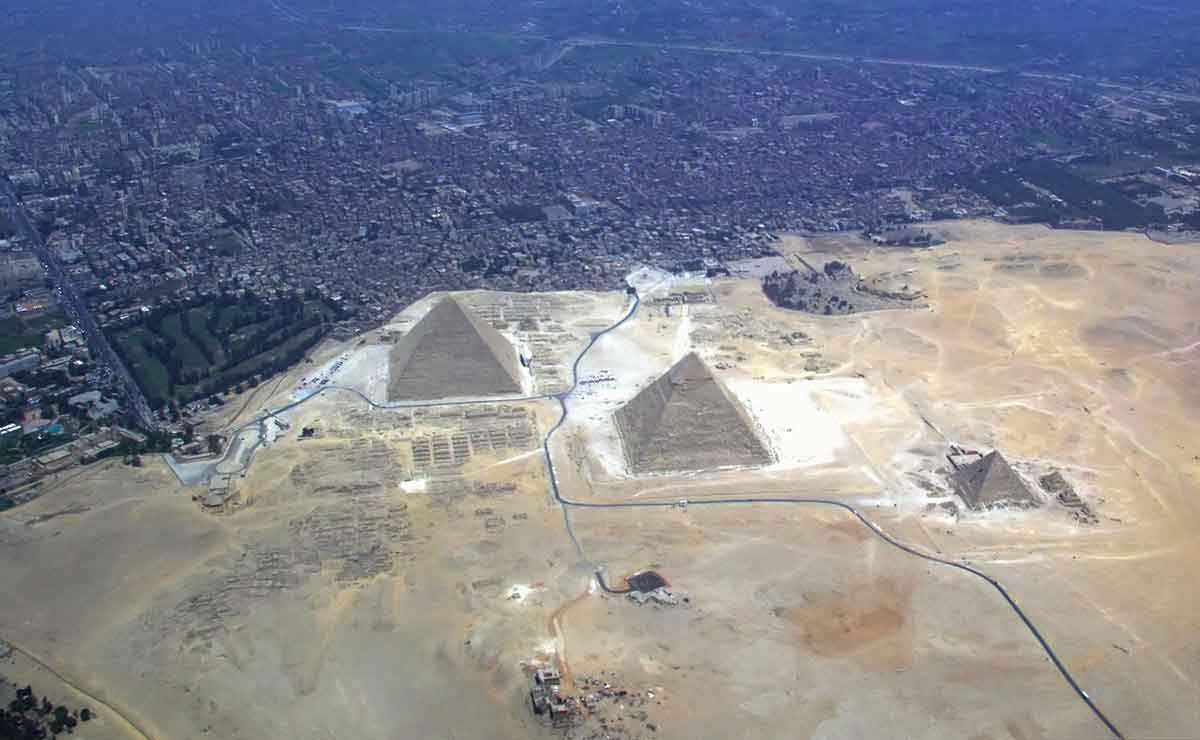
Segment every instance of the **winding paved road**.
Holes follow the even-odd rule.
[[[328,385],[304,398],[267,412],[237,429],[238,433],[259,426],[259,439],[246,456],[246,466],[262,438],[261,428],[275,415],[296,407],[327,391],[347,392],[357,396],[372,407],[383,409],[440,407],[492,403],[508,403],[554,399],[560,404],[560,418],[544,435],[542,446],[553,498],[562,510],[566,531],[581,560],[587,562],[586,554],[573,529],[570,514],[572,509],[668,509],[679,505],[674,501],[598,502],[571,500],[562,495],[551,450],[552,437],[566,422],[569,412],[569,400],[579,385],[579,366],[597,341],[632,319],[640,306],[640,297],[635,294],[630,308],[617,322],[592,336],[571,365],[571,385],[562,393],[518,397],[410,402],[383,404],[375,402],[358,390],[344,386]],[[1027,628],[1068,685],[1115,738],[1121,740],[1125,737],[1078,682],[1045,637],[1007,589],[995,578],[968,564],[936,556],[897,539],[883,530],[856,507],[839,500],[797,497],[747,497],[743,498],[691,500],[686,503],[690,506],[784,505],[809,505],[835,507],[853,516],[874,535],[888,544],[910,555],[960,571],[983,580],[999,594]],[[619,594],[604,581],[603,568],[593,566],[600,585],[606,592]]]
[[[1026,626],[1067,683],[1116,739],[1124,740],[1124,736],[1081,686],[1028,615],[998,580],[970,565],[929,554],[888,534],[855,507],[842,501],[818,498],[760,497],[687,501],[689,506],[717,506],[778,504],[831,506],[845,511],[853,516],[878,538],[904,552],[927,561],[950,567],[982,579],[996,590]],[[563,497],[558,482],[550,446],[551,438],[565,423],[569,411],[567,400],[578,385],[578,368],[586,354],[599,339],[618,328],[632,318],[640,305],[640,298],[636,296],[628,313],[611,327],[593,336],[572,365],[572,384],[566,393],[557,396],[562,412],[559,420],[547,433],[543,441],[543,449],[553,495],[562,508],[568,533],[578,552],[583,556],[583,550],[570,523],[569,512],[571,508],[594,509],[639,509],[676,507],[677,502],[615,502],[609,503],[576,501]],[[601,570],[597,568],[596,575],[604,591],[618,593],[606,584]]]
[[[890,57],[858,56],[847,54],[823,53],[713,44],[643,41],[597,37],[574,37],[563,40],[555,53],[543,68],[548,68],[575,49],[594,46],[626,47],[668,51],[672,50],[736,55],[792,58],[810,61],[969,72],[989,75],[1012,74],[1019,77],[1046,81],[1087,84],[1132,95],[1146,93],[1178,102],[1200,102],[1200,96],[1155,88],[1154,83],[1138,86],[1085,77],[1071,73],[1023,71],[1015,67],[994,66]]]

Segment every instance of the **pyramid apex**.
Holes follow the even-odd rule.
[[[691,350],[671,367],[668,373],[671,382],[676,383],[709,379],[713,378],[713,374],[704,362],[695,352]]]
[[[754,423],[736,399],[727,392],[696,353],[689,352],[617,411],[614,418],[628,467],[635,474],[702,470],[724,467],[769,464],[772,458],[756,433]]]
[[[430,313],[436,310],[447,308],[456,308],[466,314],[470,310],[453,296],[445,295],[436,300],[429,312]]]
[[[512,394],[521,392],[519,365],[514,348],[498,331],[453,296],[447,295],[439,298],[418,322],[397,343],[390,353],[388,400],[421,400],[442,398],[481,397]]]
[[[975,462],[962,468],[954,475],[953,482],[959,494],[972,509],[982,509],[1001,504],[1010,504],[1020,506],[1037,505],[1037,500],[1019,476],[1000,452],[994,449]]]

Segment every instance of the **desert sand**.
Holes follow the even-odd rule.
[[[636,277],[643,301],[631,320],[599,340],[581,363],[567,419],[549,443],[560,492],[574,503],[658,502],[675,505],[641,509],[563,508],[552,496],[540,440],[560,418],[555,398],[430,407],[372,408],[363,398],[386,404],[389,350],[441,296],[431,296],[362,340],[329,347],[237,408],[212,421],[231,432],[258,414],[313,395],[266,426],[251,425],[241,436],[253,453],[228,464],[240,505],[210,514],[159,458],[136,470],[114,461],[89,468],[26,505],[0,514],[0,637],[19,650],[0,669],[99,712],[86,736],[159,738],[512,737],[1095,739],[1111,735],[1063,679],[1021,620],[984,580],[893,548],[844,510],[816,504],[694,504],[733,498],[822,498],[852,504],[884,532],[928,553],[976,567],[1007,587],[1088,694],[1126,737],[1191,737],[1200,727],[1200,585],[1191,574],[1200,557],[1200,383],[1200,247],[1158,244],[1144,237],[954,221],[935,225],[947,243],[928,249],[877,248],[852,236],[787,237],[780,246],[788,259],[846,259],[861,275],[882,275],[925,293],[924,307],[824,318],[773,307],[753,279],[676,278],[648,270]],[[627,469],[612,414],[692,350],[737,401],[771,458],[764,465],[637,474]],[[518,296],[477,292],[457,298],[533,361],[527,395],[551,396],[569,387],[571,363],[593,334],[616,322],[631,305],[623,292]],[[950,445],[1001,452],[1040,499],[1034,509],[968,510],[948,483]],[[567,689],[586,696],[605,682],[627,694],[601,700],[571,729],[550,728],[529,712],[527,671],[533,664],[557,664]],[[596,569],[612,584],[642,568],[655,568],[685,600],[674,607],[643,605],[597,588]],[[1037,485],[1053,469],[1068,479],[1096,518],[1086,523]]]

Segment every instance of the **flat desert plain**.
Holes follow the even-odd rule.
[[[1138,235],[1063,231],[980,222],[934,224],[946,243],[929,249],[882,248],[848,235],[783,238],[779,249],[796,266],[836,259],[924,294],[922,307],[828,317],[777,309],[753,280],[670,276],[646,269],[630,277],[642,300],[626,322],[599,337],[633,307],[625,292],[530,295],[467,293],[455,297],[531,359],[519,396],[388,407],[389,352],[440,296],[432,296],[360,340],[324,347],[314,358],[211,422],[235,441],[216,468],[232,480],[236,504],[206,511],[203,480],[186,487],[160,457],[136,469],[114,461],[76,470],[28,504],[0,514],[0,638],[13,647],[0,672],[60,701],[91,706],[99,718],[76,733],[96,738],[525,738],[969,738],[973,740],[1091,739],[1112,736],[999,592],[983,578],[896,548],[872,527],[922,553],[971,566],[1002,584],[1097,707],[1125,737],[1196,737],[1200,731],[1200,538],[1200,246],[1158,244]],[[763,464],[634,474],[612,415],[693,351],[771,454]],[[1001,452],[1033,494],[1037,507],[971,510],[949,485],[950,447]],[[584,702],[570,727],[553,727],[529,711],[529,671],[540,664],[561,669],[564,692]],[[677,604],[642,604],[600,588],[649,567],[666,577]],[[715,444],[701,413],[667,430],[671,444]],[[1053,471],[1069,482],[1089,514],[1063,504],[1038,481]]]

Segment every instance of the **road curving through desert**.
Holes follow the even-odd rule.
[[[571,525],[571,509],[668,509],[679,506],[792,505],[812,505],[834,507],[854,517],[874,535],[888,544],[912,556],[958,570],[985,581],[996,591],[1027,628],[1068,685],[1115,739],[1124,740],[1124,736],[1079,683],[1029,616],[1005,587],[997,579],[966,563],[939,557],[895,538],[883,530],[856,507],[834,499],[794,497],[748,497],[675,501],[588,502],[569,499],[562,495],[551,450],[552,437],[565,423],[569,414],[569,399],[579,386],[579,365],[598,341],[634,318],[640,306],[640,296],[631,290],[632,302],[626,313],[612,325],[592,335],[571,364],[571,385],[562,393],[537,395],[389,403],[376,402],[357,389],[345,386],[326,385],[307,396],[266,412],[235,430],[235,436],[257,427],[259,433],[251,447],[238,455],[244,461],[236,472],[245,471],[265,436],[265,425],[274,417],[326,392],[337,391],[355,395],[371,407],[381,409],[451,407],[453,406],[555,400],[560,406],[560,418],[543,436],[542,449],[553,499],[560,506],[567,535],[582,561],[587,562],[586,554]],[[615,594],[624,592],[613,588],[605,581],[602,567],[591,564],[602,591]],[[236,446],[231,444],[217,466],[223,464]]]
[[[582,559],[587,560],[571,524],[569,513],[571,508],[592,509],[662,509],[680,506],[765,505],[778,504],[831,506],[847,512],[880,539],[906,553],[927,561],[950,567],[984,580],[997,591],[1028,629],[1069,686],[1117,740],[1124,740],[1124,736],[1077,681],[1032,620],[1000,582],[982,571],[967,564],[935,556],[897,539],[884,531],[855,507],[842,501],[818,498],[760,497],[709,499],[681,502],[642,501],[636,502],[594,502],[576,501],[563,497],[558,482],[550,446],[551,437],[564,425],[569,412],[568,399],[578,385],[578,368],[588,351],[605,335],[619,328],[633,317],[640,305],[640,297],[635,293],[631,308],[618,322],[594,335],[573,362],[571,384],[567,391],[557,397],[562,412],[557,423],[548,430],[543,440],[543,450],[553,496],[562,509],[568,535]],[[602,568],[596,568],[595,575],[602,590],[608,593],[623,593],[606,584]]]

